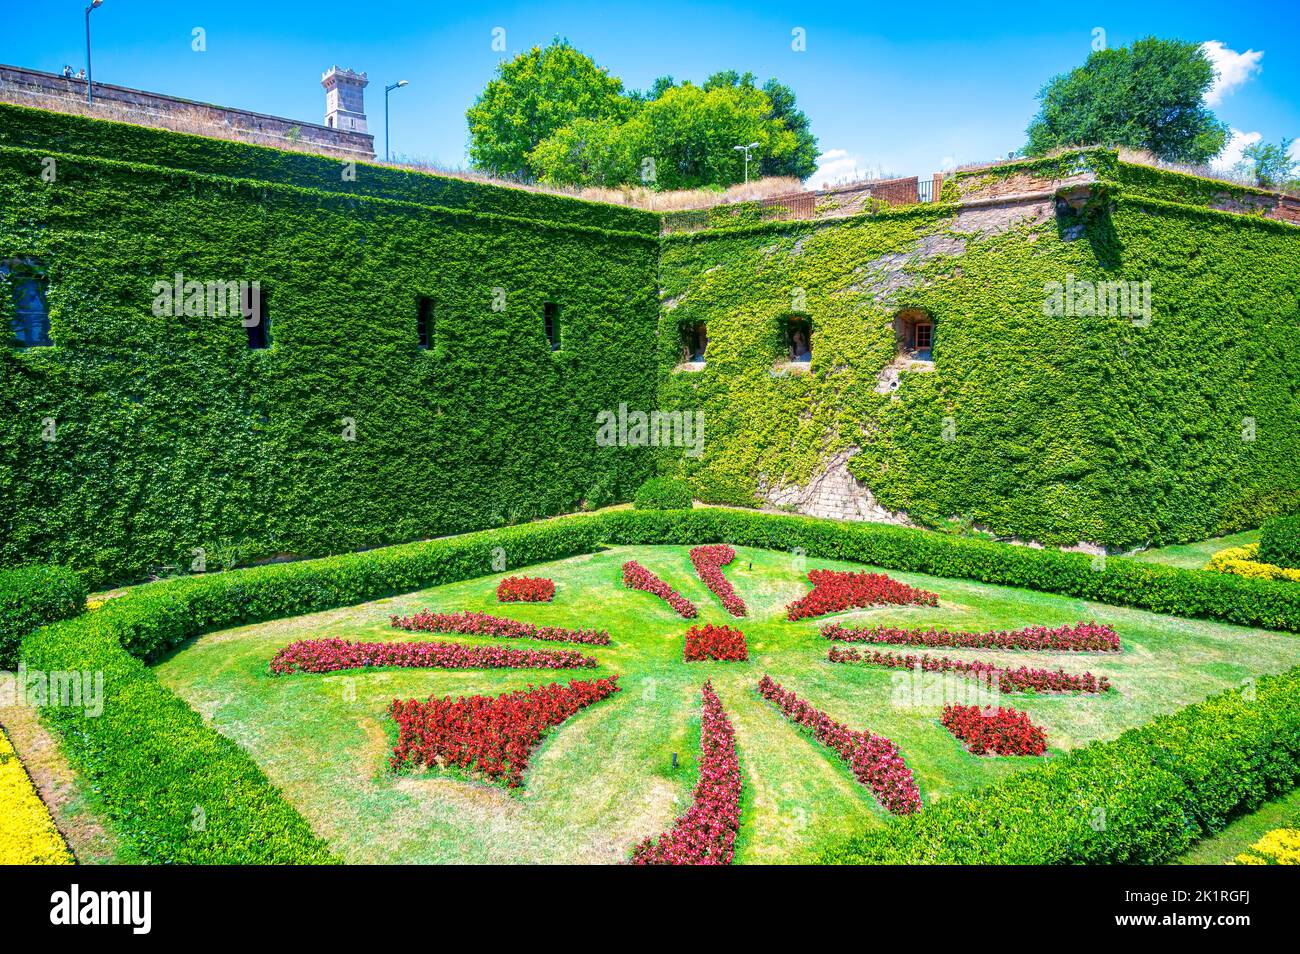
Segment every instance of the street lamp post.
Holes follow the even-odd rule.
[[[747,145],[739,145],[732,147],[737,151],[743,152],[744,156],[744,181],[747,185],[748,177],[748,166],[750,159],[750,154],[751,150],[755,149],[759,146],[759,142],[754,142]]]
[[[86,32],[87,89],[87,104],[93,104],[93,75],[91,65],[91,47],[90,16],[91,12],[102,4],[103,0],[93,0],[85,10]]]
[[[390,161],[391,157],[389,126],[389,94],[392,90],[409,85],[407,80],[400,80],[397,82],[385,87],[385,155],[386,161]]]

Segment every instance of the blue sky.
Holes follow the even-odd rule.
[[[1242,7],[1219,2],[1028,4],[1019,9],[1006,3],[836,4],[738,2],[524,3],[351,2],[108,0],[92,15],[96,79],[321,123],[325,97],[318,78],[332,63],[369,73],[367,108],[378,151],[383,152],[383,84],[404,78],[412,85],[391,94],[393,151],[453,166],[465,165],[465,112],[500,60],[560,34],[633,87],[647,87],[658,74],[699,81],[714,70],[731,68],[779,78],[794,88],[826,155],[813,184],[858,173],[930,173],[955,162],[993,159],[1019,147],[1042,82],[1083,62],[1100,28],[1109,46],[1120,46],[1147,34],[1216,43],[1225,83],[1213,107],[1237,132],[1234,151],[1249,141],[1300,136],[1300,18],[1293,0],[1265,0]],[[0,62],[57,71],[66,63],[84,67],[84,0],[1,1],[6,29],[0,37]],[[506,53],[491,49],[494,27],[505,28]],[[196,26],[206,31],[206,52],[191,49]],[[804,30],[806,50],[791,49],[795,29]]]

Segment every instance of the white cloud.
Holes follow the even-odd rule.
[[[1243,152],[1245,148],[1261,141],[1262,135],[1259,131],[1249,132],[1243,132],[1235,128],[1231,128],[1229,140],[1220,154],[1211,160],[1210,164],[1213,169],[1224,171],[1231,170],[1243,157]]]
[[[810,188],[820,188],[824,186],[884,177],[880,164],[869,162],[859,155],[851,153],[844,149],[831,149],[819,155],[817,169],[807,183]]]
[[[954,170],[957,165],[957,160],[951,156],[945,156],[940,160],[939,169],[942,172],[948,172]]]
[[[1295,138],[1292,143],[1288,151],[1288,155],[1297,162],[1300,162],[1300,138]]]
[[[1202,44],[1201,48],[1214,66],[1216,75],[1213,84],[1205,96],[1205,102],[1212,106],[1218,105],[1226,94],[1231,92],[1246,82],[1262,69],[1260,62],[1265,53],[1248,49],[1243,53],[1239,53],[1227,47],[1220,41],[1212,40]]]

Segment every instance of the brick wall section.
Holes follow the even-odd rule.
[[[209,126],[259,144],[283,146],[295,142],[305,143],[343,158],[369,159],[374,157],[373,135],[329,128],[323,125],[197,102],[95,81],[94,87],[95,103],[104,107],[104,117],[149,125],[166,125],[168,121],[194,127],[183,130],[202,134],[201,126]],[[0,64],[0,92],[10,101],[39,108],[48,108],[57,100],[86,103],[86,81],[45,72]]]

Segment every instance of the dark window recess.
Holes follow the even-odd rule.
[[[812,333],[811,322],[804,318],[791,318],[788,323],[787,336],[787,344],[790,362],[811,362],[811,343]]]
[[[561,329],[558,305],[547,301],[544,305],[544,331],[549,344],[552,351],[558,351],[561,347]]]
[[[14,307],[14,315],[11,322],[14,344],[21,348],[51,346],[50,323],[47,301],[48,282],[40,266],[31,260],[0,260],[0,278],[7,287]]]
[[[241,310],[243,314],[242,321],[248,336],[248,348],[254,350],[268,349],[271,345],[271,319],[269,311],[269,295],[258,287],[245,287],[242,296]]]
[[[435,326],[433,303],[430,298],[422,297],[418,299],[417,316],[417,327],[418,345],[420,349],[430,349],[433,345]]]
[[[690,322],[681,325],[682,348],[682,360],[688,362],[703,363],[706,359],[708,340],[706,323],[700,322]]]

